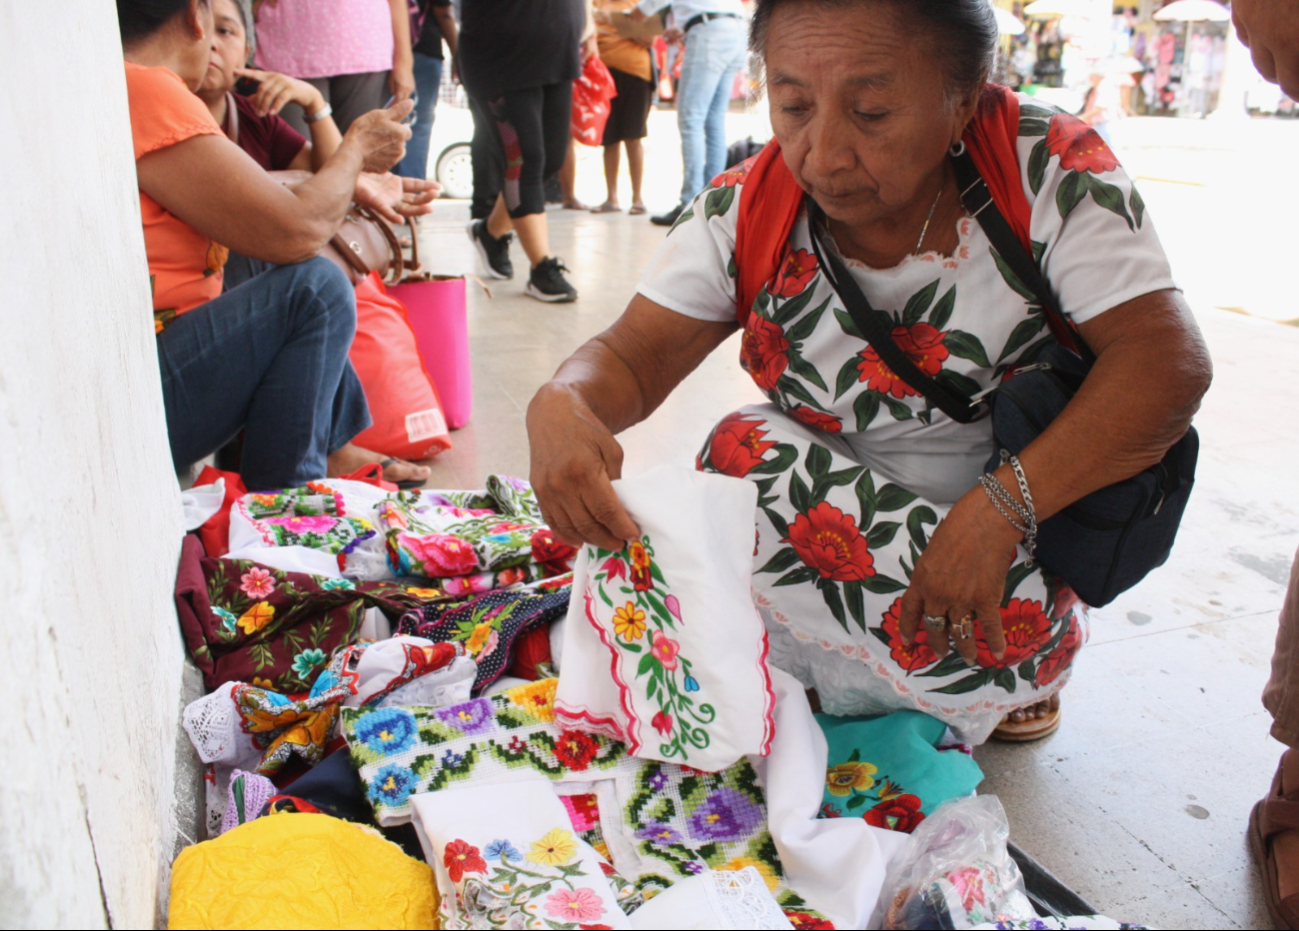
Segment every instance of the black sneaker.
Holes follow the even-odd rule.
[[[532,268],[529,281],[525,290],[527,294],[541,301],[553,303],[573,302],[577,300],[577,291],[565,278],[562,272],[569,271],[557,257],[547,257]]]
[[[684,203],[681,203],[664,214],[650,217],[651,223],[660,226],[669,227],[673,226],[681,215],[687,209],[688,205]]]
[[[514,237],[514,232],[507,232],[497,239],[488,232],[485,220],[475,220],[468,226],[468,233],[476,248],[489,275],[493,278],[503,280],[513,279],[514,270],[509,254],[509,246]]]

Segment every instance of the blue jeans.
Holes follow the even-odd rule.
[[[176,318],[156,339],[169,437],[174,463],[182,469],[212,453],[244,431],[241,474],[250,492],[294,486],[326,476],[326,458],[371,424],[364,392],[347,357],[356,328],[355,294],[345,275],[326,259],[318,257],[304,263],[271,268],[231,288],[221,296]]]
[[[741,19],[722,18],[694,26],[687,35],[685,56],[682,65],[677,103],[684,172],[681,203],[688,204],[712,179],[726,168],[725,118],[735,77],[746,60],[747,32]]]
[[[418,53],[414,53],[414,74],[418,99],[415,110],[416,121],[412,127],[412,136],[407,145],[406,154],[394,170],[397,175],[422,179],[427,178],[430,139],[444,64],[443,60]]]

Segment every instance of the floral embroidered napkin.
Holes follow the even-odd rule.
[[[680,763],[706,771],[721,771],[749,753],[763,757],[770,751],[774,698],[767,662],[767,635],[750,597],[757,490],[751,482],[677,467],[664,467],[613,485],[643,534],[617,554],[588,545],[580,552],[565,630],[561,676],[555,704],[556,719],[565,725],[624,740],[632,756]]]

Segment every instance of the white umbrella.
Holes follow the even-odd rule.
[[[1025,24],[1006,9],[993,5],[993,10],[1001,35],[1021,36],[1026,30]]]
[[[1060,17],[1077,17],[1088,18],[1094,11],[1094,5],[1084,0],[1036,0],[1024,8],[1023,13],[1027,16],[1043,18]]]
[[[1162,21],[1193,22],[1201,21],[1227,22],[1231,15],[1228,9],[1213,0],[1176,0],[1154,13],[1154,19]]]

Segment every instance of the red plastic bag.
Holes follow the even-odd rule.
[[[598,56],[592,55],[586,61],[582,74],[574,84],[572,115],[572,135],[577,141],[590,146],[601,146],[611,107],[610,102],[617,94],[613,78],[606,65]]]
[[[435,387],[427,374],[404,305],[387,292],[376,272],[356,284],[357,314],[357,331],[349,356],[362,384],[374,424],[352,440],[356,445],[388,456],[416,460],[428,458],[451,447],[446,421]]]
[[[208,556],[219,558],[229,552],[228,538],[231,506],[248,492],[241,477],[238,473],[219,470],[211,466],[205,466],[194,482],[195,486],[214,484],[218,479],[225,478],[225,495],[221,509],[199,528],[198,532]]]

